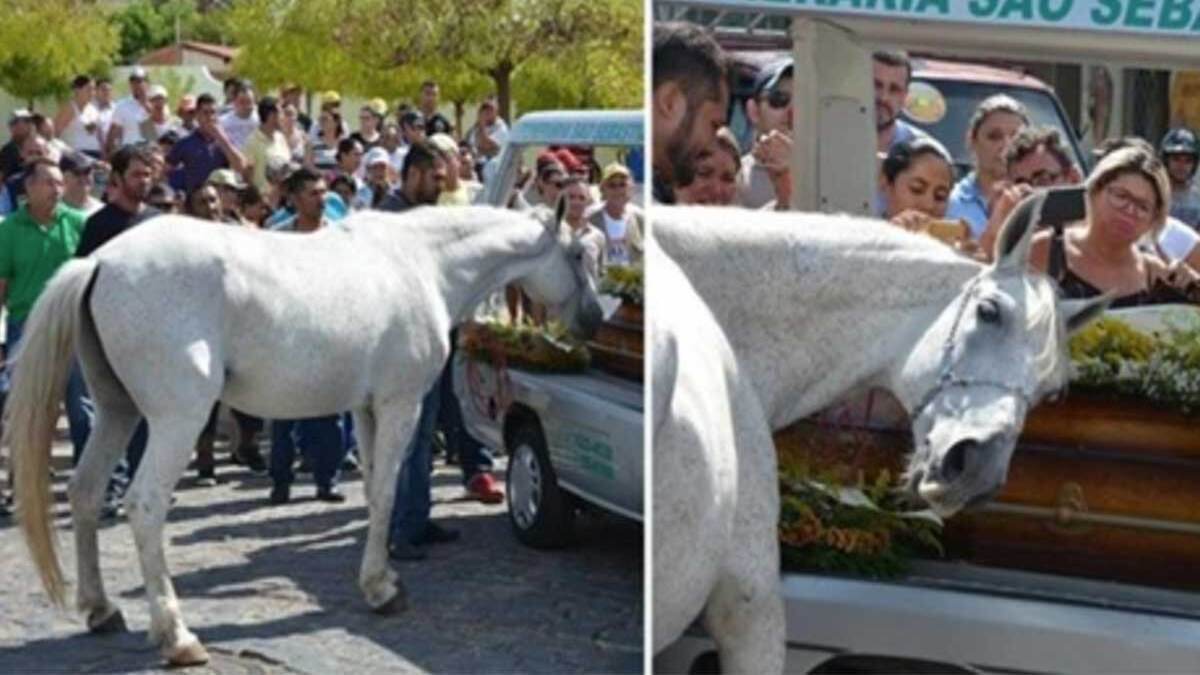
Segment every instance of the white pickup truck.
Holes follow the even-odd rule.
[[[514,368],[497,369],[483,363],[468,361],[460,354],[455,365],[455,389],[463,403],[464,421],[473,435],[493,447],[504,447],[509,455],[506,484],[509,516],[515,534],[524,544],[545,548],[561,546],[571,541],[573,516],[581,506],[594,507],[641,523],[643,516],[644,472],[643,429],[643,388],[641,383],[592,369],[582,374],[542,374]],[[493,205],[506,204],[523,166],[527,166],[534,155],[549,146],[589,146],[601,154],[644,146],[644,115],[639,111],[557,111],[526,114],[513,126],[493,180],[485,187],[484,200]]]

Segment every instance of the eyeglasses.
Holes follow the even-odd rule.
[[[765,98],[768,105],[775,109],[783,109],[787,107],[791,104],[791,94],[785,90],[779,89],[772,89],[766,94]]]
[[[1109,186],[1104,189],[1107,204],[1117,210],[1131,213],[1143,220],[1147,220],[1156,212],[1156,208],[1122,188],[1114,186]]]
[[[1013,181],[1017,184],[1024,184],[1031,185],[1035,187],[1048,187],[1056,185],[1063,177],[1062,173],[1043,171],[1037,171],[1028,177],[1016,177]]]

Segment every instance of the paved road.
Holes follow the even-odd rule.
[[[561,552],[532,551],[517,544],[511,533],[504,508],[463,500],[457,469],[438,465],[434,480],[434,518],[463,532],[460,542],[433,547],[426,561],[395,564],[409,592],[409,611],[388,618],[369,614],[355,582],[367,528],[360,477],[354,473],[342,482],[349,499],[342,506],[316,502],[309,476],[300,475],[289,506],[267,506],[269,480],[230,464],[217,467],[221,484],[214,488],[195,487],[189,475],[180,484],[167,528],[168,560],[189,626],[205,642],[214,661],[188,673],[487,672],[640,672],[642,667],[642,528],[611,518],[595,516],[580,519],[578,544]],[[89,636],[78,613],[53,608],[41,588],[12,519],[2,518],[0,532],[0,673],[55,672],[155,672],[162,668],[157,649],[145,642],[149,618],[131,534],[124,519],[101,530],[101,562],[107,590],[123,611],[131,632],[108,636]],[[61,557],[69,580],[76,578],[64,492],[70,448],[60,441],[55,450]]]

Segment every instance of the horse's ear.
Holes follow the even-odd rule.
[[[1075,333],[1092,321],[1100,317],[1107,309],[1115,297],[1111,294],[1105,294],[1094,298],[1066,300],[1059,302],[1059,309],[1063,316],[1068,335]]]
[[[1027,264],[1034,234],[1041,219],[1042,208],[1046,198],[1046,191],[1038,191],[1018,204],[1008,216],[997,239],[993,257],[996,268],[1017,271],[1023,270]]]

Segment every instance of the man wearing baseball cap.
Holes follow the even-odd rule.
[[[22,108],[14,111],[10,114],[9,121],[10,140],[0,150],[0,179],[6,179],[14,175],[21,170],[23,163],[20,149],[25,140],[33,130],[32,114],[29,110]]]
[[[787,176],[791,152],[793,63],[791,57],[773,63],[762,69],[755,81],[754,94],[745,101],[745,113],[753,128],[754,136],[752,150],[743,156],[738,179],[738,203],[748,208],[760,208],[777,198],[776,184],[782,180],[789,180]]]
[[[155,84],[149,87],[147,96],[150,106],[148,117],[139,124],[139,131],[142,138],[149,142],[155,142],[169,131],[180,127],[180,121],[171,114],[168,102],[168,95],[165,86]]]
[[[129,74],[130,95],[118,101],[115,105],[106,143],[107,154],[111,154],[120,147],[146,141],[141,132],[141,124],[149,117],[150,111],[148,96],[148,78],[146,70],[140,66],[135,66]]]
[[[629,265],[640,261],[643,253],[642,225],[642,214],[629,202],[633,180],[629,169],[622,164],[615,162],[604,167],[599,188],[604,201],[587,215],[587,220],[606,236],[606,259],[609,264]]]
[[[362,164],[365,170],[365,181],[356,194],[355,200],[357,208],[377,208],[394,188],[389,173],[391,169],[391,157],[387,150],[382,147],[378,146],[370,149],[364,156]]]

